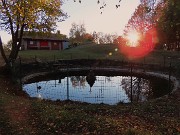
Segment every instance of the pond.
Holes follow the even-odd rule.
[[[152,77],[146,77],[122,75],[112,75],[114,76],[106,75],[98,75],[97,73],[91,72],[85,73],[83,75],[79,75],[83,73],[80,73],[64,75],[56,75],[53,77],[43,77],[40,79],[36,80],[35,78],[36,82],[29,82],[23,85],[23,90],[31,97],[35,97],[43,99],[54,100],[52,101],[61,100],[59,101],[68,100],[76,101],[99,104],[102,103],[111,105],[115,105],[119,103],[140,102],[148,101],[148,100],[157,98],[169,93],[170,91],[168,87],[168,80]]]

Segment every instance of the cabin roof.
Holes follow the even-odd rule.
[[[23,36],[23,39],[26,40],[33,40],[46,41],[58,41],[67,42],[70,40],[66,39],[62,39],[57,37],[35,37],[27,36]]]

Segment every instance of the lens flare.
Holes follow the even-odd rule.
[[[108,52],[110,53],[107,55],[112,56],[112,52]]]
[[[138,41],[140,37],[139,33],[135,31],[131,31],[133,32],[129,32],[126,38],[127,38],[128,42],[128,46],[133,47],[139,46],[138,45]]]
[[[120,41],[119,46],[121,53],[122,53],[127,57],[131,59],[139,58],[143,57],[147,55],[152,51],[153,51],[154,48],[156,43],[157,43],[157,36],[156,31],[155,29],[151,29],[147,31],[143,34],[142,35],[136,32],[131,32],[128,34],[127,35],[123,41]]]

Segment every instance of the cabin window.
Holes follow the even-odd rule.
[[[32,41],[30,41],[30,45],[33,45],[35,43]]]
[[[37,42],[32,40],[31,40],[26,43],[30,46],[37,46]]]

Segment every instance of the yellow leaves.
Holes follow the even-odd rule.
[[[36,0],[39,2],[43,4],[47,3],[51,0]]]
[[[39,29],[41,30],[45,28],[46,29],[50,30],[55,26],[56,22],[56,21],[60,20],[60,17],[64,15],[60,8],[61,8],[61,0],[35,0],[37,1],[31,0],[21,0],[17,1],[7,1],[5,6],[1,4],[0,7],[0,13],[2,13],[6,18],[2,21],[6,22],[10,20],[7,19],[11,18],[11,21],[15,27],[19,25],[22,26],[25,24],[27,29],[34,29],[38,30]],[[0,18],[1,20],[3,19],[1,18]]]

